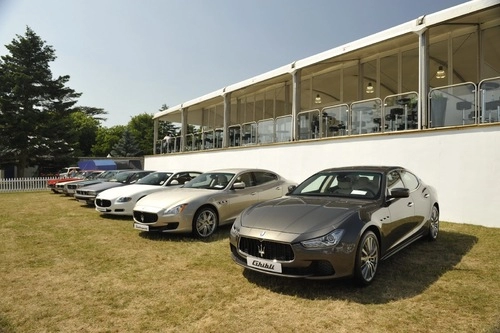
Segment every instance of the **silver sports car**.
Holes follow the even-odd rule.
[[[374,279],[380,261],[390,256],[421,237],[436,240],[439,229],[439,204],[435,190],[411,172],[401,167],[367,167],[330,168],[315,174],[299,185],[286,196],[254,205],[242,212],[234,222],[230,232],[230,246],[232,259],[243,267],[264,273],[289,277],[324,279],[352,276],[362,285],[369,284]]]
[[[285,179],[272,171],[257,169],[225,169],[204,173],[190,181],[185,183],[183,187],[151,194],[138,201],[133,210],[134,228],[143,231],[153,232],[192,233],[197,237],[204,238],[211,236],[219,225],[231,223],[239,213],[250,205],[263,201],[283,196],[287,193],[288,187],[296,184]]]

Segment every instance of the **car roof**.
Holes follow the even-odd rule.
[[[135,170],[126,170],[121,172],[129,174],[132,173],[145,172],[149,172],[151,173],[155,171],[145,170],[141,170],[137,169]]]
[[[325,169],[320,171],[320,172],[324,172],[345,171],[365,171],[376,172],[380,172],[384,173],[390,170],[399,169],[406,169],[400,166],[379,166],[369,165],[365,165],[363,166],[355,166],[337,167]]]
[[[179,173],[203,173],[202,171],[194,170],[177,169],[173,170],[159,170],[152,172],[155,173],[170,173],[174,174]]]
[[[276,172],[269,170],[265,169],[253,168],[228,168],[224,169],[221,169],[211,170],[203,173],[215,173],[213,172],[221,173],[225,172],[230,173],[238,173],[244,171],[256,171],[276,173]]]

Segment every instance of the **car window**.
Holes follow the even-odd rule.
[[[261,185],[272,181],[276,181],[278,178],[279,177],[275,174],[270,172],[256,171],[258,172],[253,172],[255,179],[256,185]]]
[[[129,180],[128,182],[129,184],[133,184],[137,182],[137,181],[150,174],[151,174],[151,171],[145,171],[141,172],[138,172],[133,175]]]
[[[252,172],[246,172],[241,174],[240,174],[237,179],[236,182],[243,182],[245,185],[245,187],[252,187],[256,185],[256,181],[254,180],[254,176]]]
[[[418,188],[419,184],[419,179],[413,174],[412,173],[405,170],[404,169],[401,173],[402,179],[404,183],[406,188],[407,188],[411,191],[413,191]]]
[[[124,183],[128,183],[127,182],[131,184],[136,182],[143,177],[143,174],[137,173],[135,173],[131,175],[128,179],[129,180],[124,181]]]
[[[401,179],[399,172],[398,172],[394,170],[390,172],[389,172],[387,176],[387,188],[389,192],[389,194],[391,190],[395,188],[403,188],[405,187]]]
[[[117,173],[112,176],[109,180],[111,182],[122,182],[126,181],[130,174],[129,172],[123,172],[121,173]]]
[[[184,184],[184,188],[196,188],[203,189],[222,190],[226,188],[234,176],[235,175],[231,173],[213,172],[208,173],[204,173],[188,182]]]
[[[381,174],[372,172],[352,171],[345,172],[341,171],[327,171],[313,175],[297,187],[291,194],[306,195],[328,196],[370,199],[378,198],[380,194],[380,184]]]
[[[106,171],[101,174],[96,178],[101,179],[109,179],[113,177],[114,175],[118,173],[118,171],[114,171],[114,170],[112,171]]]
[[[137,181],[137,184],[158,185],[163,185],[165,182],[172,174],[171,172],[156,172],[145,176]]]
[[[304,187],[301,192],[303,194],[321,193],[324,192],[322,189],[326,183],[330,184],[332,183],[331,178],[332,180],[332,177],[327,175],[320,175],[317,177],[315,177],[311,179],[310,180]]]
[[[175,174],[170,181],[169,184],[176,185],[182,185],[196,177],[200,175],[202,173],[192,172],[180,172],[176,174]],[[175,180],[174,184],[172,184],[172,180],[173,181]]]

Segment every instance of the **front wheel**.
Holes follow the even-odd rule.
[[[436,205],[435,204],[432,208],[430,220],[429,231],[428,239],[431,241],[435,241],[437,239],[439,231],[439,211]]]
[[[196,214],[193,221],[193,234],[197,237],[201,238],[205,238],[210,237],[214,233],[218,226],[218,217],[216,212],[213,208],[207,207],[202,207]]]
[[[361,285],[367,285],[371,283],[375,276],[377,271],[380,255],[379,244],[377,236],[371,231],[366,231],[363,235],[359,244],[357,251],[355,266],[355,278],[357,282]]]

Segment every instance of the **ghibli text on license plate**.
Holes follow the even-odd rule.
[[[282,268],[281,264],[271,260],[267,260],[254,257],[247,257],[247,265],[251,267],[259,269],[273,272],[278,273],[282,273]]]

